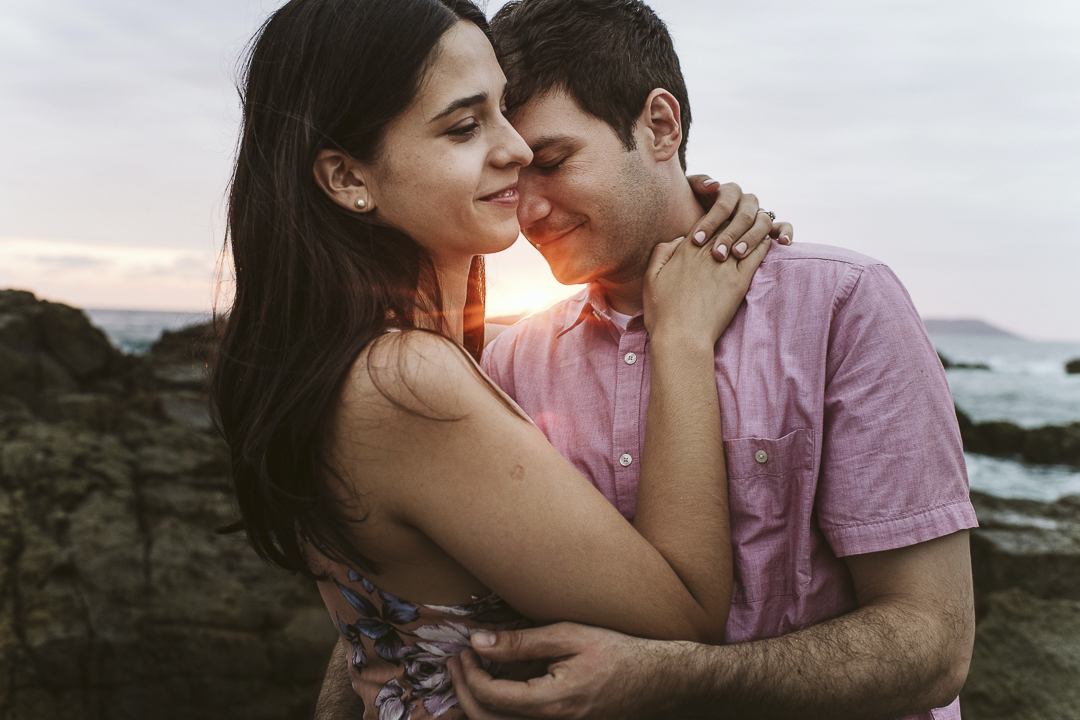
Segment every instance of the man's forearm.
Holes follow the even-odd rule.
[[[941,621],[914,610],[890,605],[871,605],[809,629],[779,637],[742,644],[715,647],[680,642],[680,661],[669,666],[680,691],[666,694],[669,699],[684,698],[678,714],[698,718],[811,718],[892,719],[947,705],[955,698],[966,677],[970,648],[964,649],[964,618],[953,618],[952,627],[940,627]],[[941,632],[956,636],[958,647],[938,642]]]
[[[343,642],[340,638],[331,655],[312,720],[357,720],[364,715],[364,702],[352,689]]]

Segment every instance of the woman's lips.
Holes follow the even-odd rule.
[[[512,206],[516,206],[519,201],[519,196],[517,190],[517,185],[516,183],[493,194],[480,198],[480,202],[486,202],[499,205]]]

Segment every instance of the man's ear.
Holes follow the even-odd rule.
[[[359,162],[340,150],[324,149],[319,154],[313,166],[314,179],[321,189],[336,203],[346,209],[356,212],[367,212],[374,209],[375,204],[370,192],[370,187],[365,181],[364,170]]]
[[[650,93],[639,121],[644,133],[643,137],[645,144],[643,151],[649,153],[659,162],[666,161],[677,155],[683,136],[681,124],[681,109],[679,103],[670,92],[658,87]]]

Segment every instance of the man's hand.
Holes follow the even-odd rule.
[[[552,659],[547,674],[524,683],[494,679],[483,670],[475,654],[467,650],[459,659],[452,659],[450,666],[458,699],[470,720],[498,720],[505,717],[570,718],[623,718],[627,720],[664,716],[663,705],[649,701],[650,688],[656,687],[661,697],[673,690],[662,680],[668,668],[676,669],[666,648],[677,647],[683,643],[666,643],[630,637],[608,630],[569,623],[560,623],[542,628],[473,635],[473,647],[487,659],[498,661]]]
[[[547,675],[525,683],[491,679],[472,656],[451,667],[459,700],[472,720],[497,720],[501,718],[617,718],[708,717],[890,720],[950,704],[966,679],[974,635],[974,616],[967,531],[963,531],[912,546],[847,558],[860,607],[851,613],[787,635],[746,643],[721,646],[642,640],[603,630],[568,624],[500,634],[494,646],[486,647],[474,635],[474,648],[485,658],[502,661],[555,657]]]
[[[721,184],[706,175],[696,175],[688,178],[694,192],[703,205],[709,207],[707,214],[700,219],[686,236],[701,247],[712,237],[712,254],[716,260],[722,262],[731,254],[740,259],[746,257],[765,237],[775,239],[782,245],[792,245],[793,229],[789,223],[772,221],[769,215],[759,212],[758,198],[751,194],[743,194],[740,187],[734,183]]]

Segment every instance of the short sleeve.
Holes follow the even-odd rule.
[[[821,466],[816,507],[820,527],[838,557],[906,547],[976,526],[955,411],[943,368],[906,290],[886,265],[865,265],[836,301],[827,359]]]

